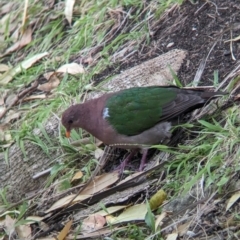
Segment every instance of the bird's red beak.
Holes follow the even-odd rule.
[[[70,136],[70,131],[66,131],[66,137],[69,138]]]

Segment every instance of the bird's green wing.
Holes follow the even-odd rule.
[[[105,117],[113,127],[118,133],[130,136],[139,134],[144,131],[152,127],[162,120],[166,120],[167,117],[172,115],[172,110],[175,106],[174,102],[177,98],[177,94],[174,88],[151,87],[145,88],[133,88],[122,91],[112,96],[107,100],[106,104],[107,114]],[[171,109],[166,108],[168,105]],[[167,112],[167,115],[164,113]]]

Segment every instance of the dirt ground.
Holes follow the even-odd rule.
[[[138,52],[135,56],[135,60],[124,64],[120,68],[120,70],[127,69],[144,61],[176,48],[183,49],[188,51],[188,56],[178,75],[183,85],[187,85],[193,81],[196,74],[202,61],[206,60],[206,64],[200,80],[199,85],[213,85],[214,71],[217,70],[219,74],[219,83],[233,68],[240,56],[240,45],[239,41],[225,42],[240,36],[240,5],[238,1],[228,0],[229,1],[218,0],[213,1],[198,1],[194,4],[187,0],[180,8],[169,11],[168,15],[158,27],[158,30],[152,38],[150,46],[145,47],[142,52]],[[95,80],[99,81],[114,73],[113,69],[107,69],[109,70],[95,77]]]

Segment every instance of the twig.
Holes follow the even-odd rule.
[[[76,194],[66,206],[60,211],[51,217],[50,219],[55,218],[60,215],[63,211],[71,205],[76,198],[76,197],[80,195],[82,191],[86,189],[93,180],[105,165],[106,164],[108,159],[107,156],[108,154],[109,156],[109,151],[113,148],[106,146],[105,149],[104,153],[94,171],[91,176],[87,182]]]
[[[34,180],[39,178],[50,173],[52,169],[53,168],[49,168],[45,170],[38,173],[37,173],[32,177]]]

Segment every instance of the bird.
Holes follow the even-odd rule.
[[[83,103],[72,105],[62,113],[62,123],[66,130],[66,137],[70,137],[71,130],[75,128],[82,128],[101,141],[105,144],[117,148],[129,149],[132,150],[120,166],[122,171],[139,148],[143,150],[139,171],[143,170],[145,165],[148,149],[153,145],[159,144],[166,140],[171,138],[172,134],[171,130],[174,123],[179,117],[207,104],[213,99],[218,97],[223,94],[220,92],[211,92],[204,90],[192,90],[181,88],[174,86],[147,86],[145,87],[134,87],[122,90],[116,92],[106,93],[97,98],[89,100]]]

